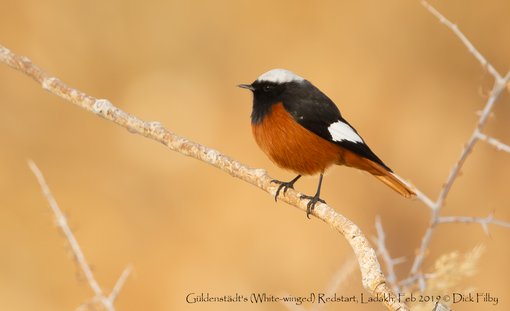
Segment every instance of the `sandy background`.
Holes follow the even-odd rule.
[[[158,120],[174,132],[217,149],[249,165],[265,168],[275,177],[288,179],[294,176],[275,167],[254,144],[250,129],[251,94],[234,86],[239,83],[248,83],[267,70],[277,67],[288,68],[312,81],[331,97],[379,156],[392,168],[434,198],[472,131],[493,81],[455,36],[415,1],[133,1],[1,1],[0,5],[0,43],[17,53],[29,56],[35,63],[74,87],[100,98],[108,98],[119,107],[146,120]],[[117,310],[287,310],[282,304],[186,304],[185,297],[189,292],[208,292],[212,295],[262,293],[304,295],[325,290],[338,269],[354,255],[344,239],[317,219],[307,220],[303,212],[283,204],[275,204],[270,196],[207,165],[166,150],[155,142],[133,135],[46,92],[28,78],[0,64],[0,310],[74,310],[93,295],[72,259],[71,251],[54,224],[53,217],[26,162],[29,157],[39,165],[71,225],[102,287],[110,289],[125,266],[131,263],[135,269],[116,302]],[[326,175],[322,198],[358,224],[368,237],[375,235],[374,218],[380,214],[388,239],[388,248],[395,257],[404,256],[409,260],[397,268],[398,277],[406,276],[429,219],[429,211],[421,202],[404,200],[369,175],[338,166]],[[509,310],[510,304],[508,229],[493,227],[488,237],[478,225],[445,225],[437,229],[424,267],[428,270],[440,255],[456,250],[465,252],[480,244],[487,246],[476,276],[463,281],[460,287],[473,287],[501,298],[498,306],[459,304],[454,310]],[[510,156],[481,142],[470,157],[447,202],[443,215],[485,216],[494,210],[499,219],[510,220],[508,188],[510,180]],[[504,73],[510,66],[510,1],[464,1],[433,3],[459,26],[496,68]],[[486,132],[510,144],[510,110],[508,92],[499,100]],[[344,295],[358,295],[363,291],[357,269],[337,292]],[[309,178],[297,183],[298,190],[313,194],[318,178]],[[349,310],[382,310],[381,305],[348,305]]]

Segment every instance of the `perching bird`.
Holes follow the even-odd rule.
[[[350,166],[370,173],[397,192],[407,198],[413,197],[415,193],[402,181],[375,155],[355,129],[343,118],[339,110],[332,100],[307,80],[286,69],[273,69],[261,75],[252,84],[241,84],[239,87],[251,90],[253,94],[253,108],[251,116],[252,132],[257,143],[272,161],[282,168],[292,170],[298,174],[295,178],[288,182],[272,180],[279,185],[275,195],[275,201],[283,188],[284,194],[303,175],[313,175],[319,173],[320,177],[317,190],[314,196],[301,195],[301,199],[309,199],[307,206],[307,218],[318,202],[326,202],[319,197],[324,171],[333,164]]]

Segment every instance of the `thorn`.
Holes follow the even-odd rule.
[[[403,263],[407,261],[407,258],[404,256],[396,258],[395,257],[392,261],[393,265],[397,265]]]
[[[486,235],[490,237],[490,234],[488,224],[486,222],[482,222],[480,223],[482,227],[482,228]]]

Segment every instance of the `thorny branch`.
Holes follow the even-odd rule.
[[[26,57],[19,56],[0,45],[0,61],[32,78],[46,90],[88,111],[100,116],[125,128],[129,131],[160,142],[171,150],[207,163],[231,175],[258,187],[274,196],[277,187],[271,182],[272,178],[262,169],[253,169],[215,150],[177,135],[166,128],[159,122],[147,122],[127,113],[116,107],[106,99],[97,99],[65,84],[57,78],[49,75],[33,63]],[[404,303],[399,302],[392,290],[387,285],[375,252],[367,239],[357,225],[325,204],[318,204],[312,214],[328,224],[342,234],[354,251],[361,271],[363,287],[372,294],[392,298],[383,302],[389,310],[410,310]],[[279,199],[306,212],[308,202],[300,199],[300,193],[290,188],[284,197]]]
[[[487,218],[459,216],[455,217],[449,217],[441,216],[440,213],[443,207],[452,187],[471,152],[479,140],[485,141],[499,150],[510,152],[510,147],[502,142],[483,133],[483,130],[495,104],[503,91],[510,82],[510,71],[503,77],[494,67],[475,47],[466,36],[462,33],[458,27],[427,2],[423,0],[422,5],[442,23],[454,33],[466,47],[468,50],[489,73],[494,79],[494,84],[490,95],[486,102],[475,128],[470,138],[466,144],[458,160],[451,170],[443,187],[435,201],[430,198],[420,191],[416,191],[418,199],[431,209],[431,218],[429,226],[426,230],[417,254],[414,260],[408,279],[401,281],[401,284],[409,285],[418,280],[421,288],[423,287],[425,275],[420,272],[425,258],[426,252],[431,242],[431,238],[437,225],[441,223],[477,223],[481,224],[485,231],[488,232],[488,224],[510,227],[510,223],[507,223],[500,220],[493,219],[491,214]]]
[[[33,161],[29,160],[28,164],[36,178],[46,199],[48,202],[55,216],[57,225],[62,231],[68,242],[79,266],[85,277],[89,286],[95,294],[94,299],[97,299],[104,307],[108,311],[115,311],[114,302],[132,270],[131,266],[128,266],[123,272],[116,283],[112,292],[107,298],[104,294],[103,291],[96,280],[80,246],[68,224],[66,217],[59,207],[46,182],[42,173]]]
[[[506,87],[510,92],[510,71],[503,77],[486,59],[454,23],[450,21],[426,1],[422,0],[422,5],[443,24],[451,30],[460,40],[468,50],[491,75],[494,79],[494,84],[490,95],[486,102],[470,138],[466,144],[458,160],[451,170],[436,200],[432,199],[418,189],[414,188],[418,199],[431,209],[431,219],[423,237],[408,277],[397,282],[394,268],[396,259],[391,258],[386,248],[384,232],[379,218],[376,219],[376,226],[378,237],[376,241],[379,253],[386,267],[388,282],[397,294],[403,288],[408,288],[417,283],[419,288],[423,291],[425,287],[425,280],[434,276],[420,272],[434,232],[437,225],[448,223],[477,223],[481,225],[485,233],[489,234],[489,224],[510,228],[510,223],[495,219],[492,214],[486,217],[452,216],[441,216],[440,213],[455,181],[458,177],[465,162],[476,144],[480,140],[487,142],[498,150],[510,153],[510,146],[482,132],[495,104]]]
[[[484,231],[488,236],[489,232],[489,228],[488,225],[490,224],[507,228],[510,228],[510,223],[499,220],[494,218],[494,214],[492,213],[485,217],[480,217],[458,216],[442,216],[437,219],[437,224],[454,223],[477,223],[481,225]]]

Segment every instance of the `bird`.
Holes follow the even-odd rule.
[[[273,69],[261,74],[252,84],[238,84],[239,87],[250,90],[253,94],[253,100],[251,116],[251,128],[255,141],[262,150],[277,166],[294,172],[299,175],[287,182],[275,179],[271,181],[279,185],[275,194],[275,202],[283,189],[284,196],[288,189],[294,189],[294,183],[304,175],[313,175],[320,174],[316,192],[314,196],[301,195],[300,200],[308,199],[307,208],[308,219],[318,202],[326,203],[320,196],[323,179],[325,171],[333,165],[343,165],[366,171],[406,198],[412,198],[417,194],[402,180],[372,151],[358,132],[342,115],[340,111],[333,101],[319,89],[306,79],[286,69]]]

